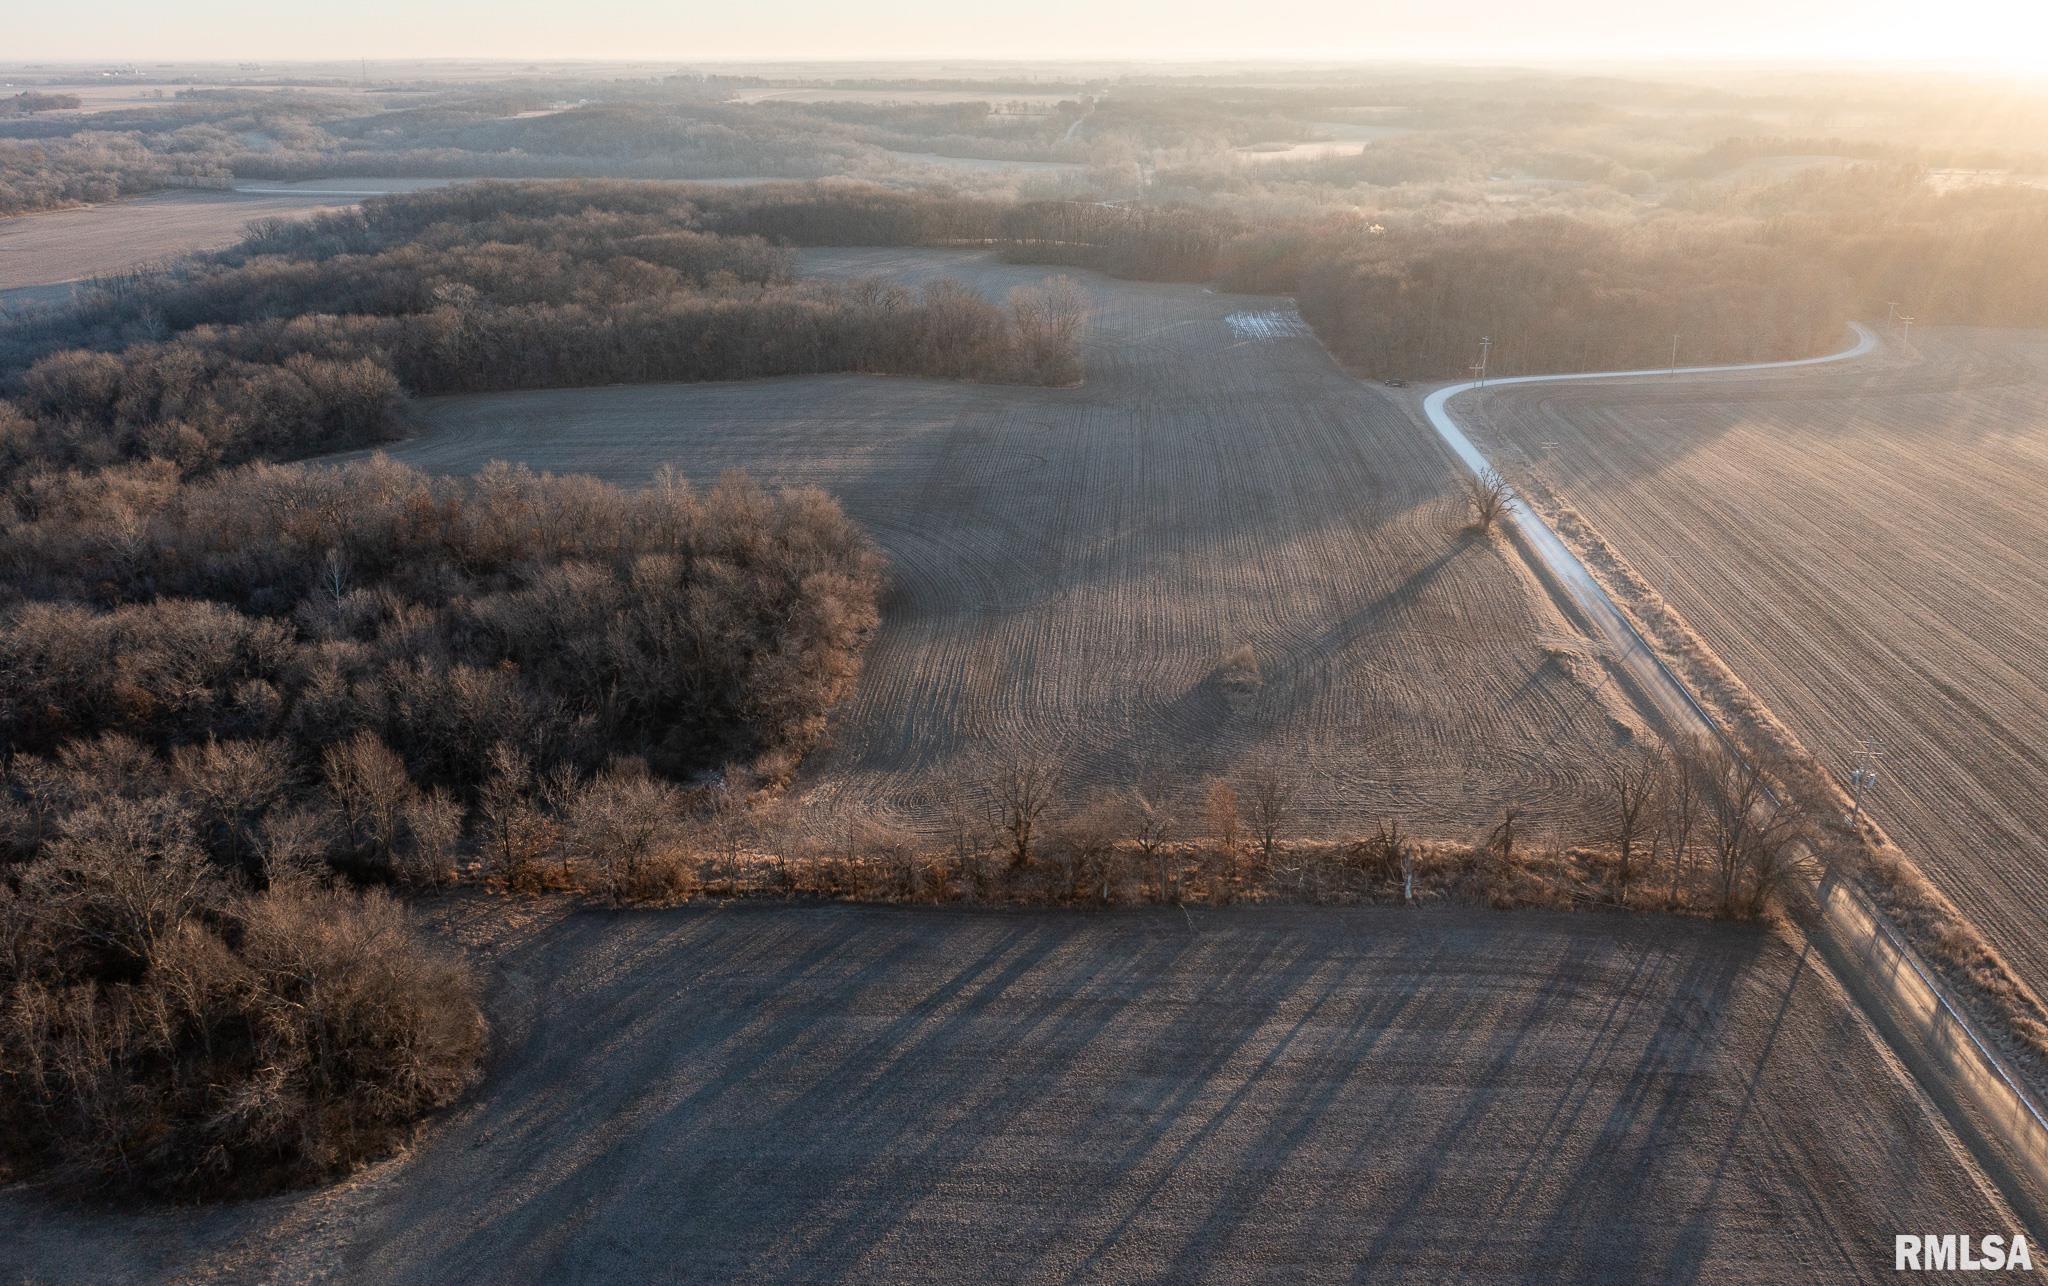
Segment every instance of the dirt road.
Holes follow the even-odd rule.
[[[1025,914],[838,908],[539,914],[508,928],[495,905],[456,902],[441,915],[492,960],[501,1048],[478,1100],[440,1127],[418,1152],[335,1191],[210,1211],[89,1217],[0,1194],[7,1272],[47,1281],[202,1279],[421,1281],[952,1279],[1047,1281],[1290,1279],[1848,1280],[1887,1273],[1894,1230],[2013,1227],[1837,992],[1789,945],[1759,928],[1617,917],[1398,910]]]
[[[2038,565],[2048,527],[2048,339],[2034,333],[1915,330],[1912,350],[1844,367],[1708,380],[1492,389],[1460,412],[1497,455],[1526,460],[1679,610],[1744,681],[1825,762],[1845,773],[1867,737],[1882,744],[1881,783],[1867,803],[1872,813],[2038,990],[2048,989],[2048,754],[2035,744],[2048,721],[2048,583]]]

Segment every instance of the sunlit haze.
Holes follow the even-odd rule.
[[[149,0],[114,0],[94,5],[24,6],[7,20],[9,57],[71,60],[150,59],[466,58],[696,60],[902,57],[1176,59],[1252,58],[1509,60],[1583,62],[1623,59],[1967,63],[2035,73],[2048,67],[2048,7],[2019,0],[1971,0],[1939,6],[1912,0],[1731,0],[1711,5],[1652,5],[1633,0],[1581,0],[1543,4],[1491,0],[1449,6],[1430,0],[1381,0],[1367,4],[1296,0],[1250,6],[1228,0],[1052,0],[1018,8],[900,0],[854,5],[835,0],[784,0],[720,6],[635,0],[561,6],[537,0],[421,4],[400,0],[324,5],[207,0],[168,5]]]

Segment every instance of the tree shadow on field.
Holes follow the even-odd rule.
[[[1608,916],[1302,908],[1076,913],[740,905],[514,920],[495,959],[531,994],[532,1025],[492,1067],[478,1100],[432,1130],[414,1153],[337,1188],[167,1219],[39,1207],[31,1194],[0,1197],[37,1234],[10,1260],[57,1278],[103,1252],[108,1277],[323,1275],[372,1280],[1191,1280],[1195,1278],[1669,1280],[1756,1271],[1759,1236],[1796,1249],[1801,1274],[1855,1274],[1870,1267],[1857,1231],[1885,1218],[1939,1218],[1959,1177],[1937,1129],[1884,1069],[1842,1064],[1841,1103],[1812,1104],[1812,1060],[1868,1047],[1869,1035],[1779,939],[1757,928]]]
[[[1471,551],[1484,545],[1484,537],[1468,530],[1457,533],[1446,547],[1392,586],[1269,666],[1261,700],[1271,699],[1285,709],[1310,698],[1334,663],[1368,638],[1396,626],[1446,572]]]
[[[1745,1103],[1726,1124],[1712,1121],[1705,1108],[1716,1064],[1726,1056],[1716,1024],[1760,954],[1764,932],[1756,930],[1746,946],[1686,959],[1636,1062],[1605,1115],[1590,1133],[1579,1124],[1586,1097],[1576,1102],[1569,1117],[1554,1123],[1557,1135],[1583,1141],[1583,1154],[1559,1186],[1566,1195],[1542,1226],[1539,1243],[1559,1258],[1558,1268],[1575,1276],[1692,1279],[1702,1273],[1715,1225],[1722,1171],[1743,1135],[1779,1026],[1775,1022],[1749,1078]],[[1716,1142],[1717,1169],[1703,1185],[1700,1180],[1699,1153]],[[1655,1218],[1615,1219],[1616,1210],[1654,1212]]]
[[[1234,705],[1211,674],[1170,701],[1149,710],[1139,723],[1108,744],[1073,756],[1074,780],[1103,788],[1131,785],[1139,765],[1188,789],[1209,778],[1222,776],[1269,751],[1270,738],[1327,688],[1332,674],[1348,652],[1380,632],[1399,627],[1400,619],[1475,543],[1462,536],[1390,588],[1312,637],[1269,661],[1261,657],[1261,685],[1242,705]]]
[[[534,1036],[494,1074],[475,1119],[449,1131],[400,1174],[367,1228],[353,1272],[448,1277],[879,1278],[1184,1279],[1296,1264],[1310,1275],[1407,1270],[1428,1277],[1554,1270],[1568,1276],[1641,1277],[1712,1250],[1712,1197],[1752,1109],[1726,1122],[1691,1110],[1715,1076],[1714,1025],[1752,962],[1760,937],[1621,919],[1299,909],[1069,913],[741,907],[680,913],[577,915],[506,962],[552,981]]]
[[[1664,1270],[1670,1280],[1698,1278],[1699,1264],[1713,1232],[1722,1191],[1742,1132],[1758,1114],[1758,1101],[1766,1073],[1781,1038],[1786,1021],[1802,985],[1810,989],[1815,985],[1812,942],[1803,942],[1760,1046],[1753,1053],[1754,1064],[1746,1078],[1741,1100],[1723,1134],[1723,1140],[1700,1190],[1693,1198],[1684,1223],[1666,1255]],[[1806,1235],[1829,1238],[1842,1262],[1856,1262],[1867,1254],[1867,1249],[1843,1243],[1839,1230],[1832,1222],[1818,1218],[1806,1221]],[[1845,1008],[1839,1014],[1830,1037],[1862,1043],[1855,1016]],[[1913,1177],[1908,1173],[1901,1178],[1910,1186]]]

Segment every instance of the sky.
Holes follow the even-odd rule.
[[[0,23],[0,57],[9,60],[259,60],[458,57],[476,58],[676,60],[958,58],[1246,59],[1275,58],[1557,62],[1645,59],[1862,62],[1899,60],[1974,64],[2028,73],[2048,72],[2048,1],[2030,0],[1455,0],[1033,0],[1008,4],[969,0],[345,0],[95,0],[79,4],[19,3]]]

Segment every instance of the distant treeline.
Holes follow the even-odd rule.
[[[0,115],[14,114],[27,115],[48,111],[76,109],[82,105],[82,100],[78,95],[66,93],[49,93],[34,91],[25,91],[9,97],[0,98]]]
[[[31,115],[0,97],[0,217],[161,189],[178,176],[280,180],[354,176],[661,179],[878,175],[901,169],[891,151],[998,159],[1087,161],[1120,155],[1153,139],[1069,137],[1072,114],[992,115],[984,103],[863,110],[853,104],[730,104],[678,92],[609,85],[603,101],[558,109],[530,89],[437,94],[421,105],[380,112],[329,95],[219,91],[186,93],[165,103],[84,115]]]
[[[487,184],[391,198],[303,221],[270,221],[231,251],[176,271],[105,284],[80,307],[0,335],[0,352],[14,371],[0,406],[0,478],[20,470],[161,458],[189,475],[254,459],[281,459],[376,443],[399,433],[406,395],[629,382],[706,380],[845,371],[1060,383],[1076,378],[1081,301],[1067,288],[1021,290],[1001,304],[946,280],[915,290],[879,283],[839,284],[792,280],[790,253],[754,235],[721,229],[746,224],[747,205],[708,209],[685,190],[656,184]]]
[[[1488,369],[1501,374],[1653,367],[1669,363],[1675,339],[1680,359],[1691,364],[1791,358],[1820,352],[1841,339],[1849,312],[1845,284],[1817,265],[1736,229],[1681,226],[1620,227],[1554,218],[1379,233],[1357,232],[1304,248],[1296,293],[1303,315],[1336,353],[1374,375],[1455,376],[1477,359],[1481,335],[1492,340]],[[1268,259],[1257,270],[1270,275],[1277,266]]]
[[[1950,324],[2048,326],[2048,257],[2035,252],[2048,234],[2048,195],[2008,186],[1934,195],[1910,171],[1862,169],[1808,176],[1774,209],[1747,215],[1674,213],[1640,222],[1541,215],[1482,222],[1346,215],[1257,224],[1212,211],[1068,205],[1042,208],[1030,228],[1007,227],[1017,257],[1086,266],[1137,278],[1215,282],[1230,289],[1291,294],[1331,351],[1373,375],[1438,378],[1460,375],[1475,358],[1480,336],[1492,338],[1492,370],[1513,373],[1655,367],[1669,361],[1674,335],[1682,362],[1717,363],[1809,356],[1839,342],[1850,319],[1884,315],[1886,300],[1910,300],[1920,317]]]
[[[109,290],[68,319],[0,338],[0,356],[17,368],[44,357],[14,391],[45,443],[30,453],[90,459],[158,454],[204,466],[374,441],[396,428],[400,393],[858,370],[1059,381],[1074,373],[1071,343],[1048,348],[1032,336],[1074,334],[1074,319],[1027,298],[1006,309],[954,288],[857,290],[791,280],[787,245],[986,245],[1025,261],[1073,265],[1139,279],[1213,282],[1229,289],[1292,294],[1332,351],[1371,374],[1434,377],[1462,374],[1487,335],[1496,372],[1652,367],[1669,361],[1674,335],[1683,362],[1745,361],[1812,354],[1838,341],[1847,320],[1905,298],[1929,321],[2022,325],[2048,323],[2048,264],[2028,250],[2048,227],[2048,199],[2010,186],[1934,195],[1904,166],[1809,174],[1746,196],[1747,210],[1665,214],[1646,222],[1545,215],[1463,222],[1351,213],[1254,222],[1215,209],[1064,201],[1021,202],[842,183],[716,189],[606,181],[472,185],[373,201],[358,210],[267,226],[204,269]],[[211,422],[265,422],[261,443],[233,445],[257,429],[211,432],[178,410],[197,403]],[[110,350],[88,358],[55,354],[64,345]],[[207,384],[196,403],[179,381]]]
[[[1473,222],[1349,213],[1254,221],[1211,208],[1060,201],[1016,202],[837,185],[775,186],[724,193],[703,205],[707,226],[797,244],[987,244],[1020,261],[1069,265],[1137,279],[1206,282],[1237,291],[1292,294],[1331,350],[1371,374],[1428,378],[1460,375],[1476,357],[1479,337],[1492,338],[1492,370],[1515,373],[1653,367],[1669,362],[1674,335],[1682,362],[1715,363],[1807,356],[1838,343],[1850,318],[1882,316],[1887,299],[1910,299],[1920,316],[1948,324],[2048,325],[2048,257],[2033,252],[2048,231],[2048,195],[2012,185],[1933,193],[1910,166],[1813,173],[1745,195],[1739,208],[1702,213],[1672,211],[1645,221],[1538,215]]]
[[[1841,273],[1772,241],[1763,223],[1686,216],[1640,226],[1541,216],[1476,224],[1401,220],[1389,228],[1354,216],[1256,224],[1215,210],[1070,202],[1011,202],[822,186],[748,191],[719,197],[705,216],[711,226],[797,244],[987,244],[1020,261],[1071,265],[1136,279],[1211,282],[1232,290],[1292,294],[1332,351],[1372,373],[1427,377],[1463,373],[1484,334],[1494,339],[1494,370],[1532,371],[1651,366],[1667,360],[1673,333],[1690,361],[1744,360],[1810,354],[1838,339],[1851,312],[1854,285]]]

